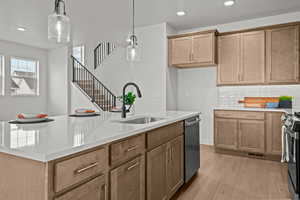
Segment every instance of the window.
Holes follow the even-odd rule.
[[[10,85],[11,95],[21,96],[24,95],[39,95],[39,68],[38,70],[39,65],[38,61],[30,60],[15,58],[11,58],[10,60],[11,76],[11,87]]]
[[[84,64],[84,46],[75,46],[77,47],[73,47],[73,57],[74,57],[80,62],[83,64]]]
[[[0,95],[4,95],[4,56],[0,56]]]

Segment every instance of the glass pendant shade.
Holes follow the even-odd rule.
[[[48,38],[51,42],[52,41],[59,43],[66,43],[70,42],[70,39],[71,25],[69,17],[63,14],[57,14],[55,11],[54,13],[48,16]]]
[[[135,62],[140,61],[140,50],[139,46],[135,45],[129,45],[127,48],[127,60],[131,62]]]

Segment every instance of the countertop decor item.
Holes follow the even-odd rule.
[[[292,101],[293,97],[289,96],[280,96],[279,99],[279,107],[282,108],[292,108]]]
[[[54,12],[50,15],[48,17],[48,40],[50,40],[59,43],[69,43],[70,41],[71,24],[70,19],[67,15],[66,12],[66,7],[65,0],[55,0]]]
[[[266,108],[266,107],[270,108],[274,108],[279,107],[275,105],[279,103],[279,98],[277,97],[244,97],[244,100],[238,101],[238,103],[244,103],[244,107],[249,108]]]
[[[8,122],[8,123],[13,124],[32,124],[41,123],[45,123],[54,121],[54,119],[46,118],[45,119],[35,120],[26,120],[28,121],[20,120],[22,121],[18,120],[13,120]]]

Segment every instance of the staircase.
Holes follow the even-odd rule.
[[[72,60],[72,69],[73,75],[72,82],[90,99],[92,103],[98,107],[100,109],[104,111],[111,111],[116,105],[116,101],[117,97],[107,88],[106,88],[104,84],[99,81],[83,64],[78,61],[75,57],[71,56]]]
[[[114,43],[108,42],[101,42],[94,50],[94,69],[101,65],[106,58],[106,57],[110,56],[115,49],[116,49],[116,45]]]

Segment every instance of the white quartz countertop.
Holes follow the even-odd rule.
[[[294,111],[291,109],[275,108],[251,108],[237,107],[233,107],[219,106],[221,107],[217,107],[213,110],[229,110],[246,111],[255,111],[272,112],[280,112],[287,113],[291,113]]]
[[[79,152],[137,134],[195,116],[201,114],[197,112],[167,111],[167,112],[162,113],[138,115],[132,117],[128,116],[127,120],[143,116],[147,116],[163,118],[162,120],[146,124],[141,124],[137,125],[121,123],[120,113],[109,113],[103,112],[101,116],[93,117],[74,117],[64,116],[50,117],[55,120],[53,122],[34,124],[11,124],[7,122],[0,122],[0,152],[24,158],[26,158],[42,162],[46,162],[70,155]]]

